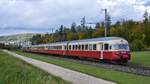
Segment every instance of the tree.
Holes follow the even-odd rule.
[[[100,29],[95,29],[92,35],[92,37],[95,37],[93,38],[98,37],[104,37],[104,28],[98,28]]]
[[[143,20],[144,24],[147,24],[149,16],[148,17],[148,13],[147,10],[146,10],[143,16],[144,18],[144,22]]]
[[[62,24],[59,29],[59,33],[62,34],[63,32],[63,30],[64,26]]]
[[[87,32],[88,38],[92,38],[92,34],[94,29],[93,30],[91,26],[90,26],[87,31],[86,34]]]
[[[109,30],[109,36],[119,36],[119,28],[111,27]]]
[[[79,38],[80,39],[84,39],[88,38],[88,34],[84,32],[81,32],[78,34]]]
[[[33,36],[30,40],[31,41],[33,45],[41,44],[42,42],[42,35],[41,34],[37,34]]]
[[[135,39],[134,41],[130,43],[130,47],[132,51],[139,51],[143,50],[144,46],[142,41],[138,39]]]
[[[74,21],[71,26],[71,32],[76,33],[76,23]]]
[[[69,41],[74,40],[78,40],[79,38],[78,39],[78,34],[76,33],[71,33],[71,32],[67,34],[67,40]]]
[[[95,28],[100,28],[101,26],[101,24],[100,23],[96,23]]]
[[[59,29],[59,31],[58,38],[61,39],[57,41],[64,41],[64,26],[62,24]]]

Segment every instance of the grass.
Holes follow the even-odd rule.
[[[0,52],[0,84],[67,84],[69,83],[65,81],[60,78],[50,75],[46,72],[40,70],[35,67],[32,66],[20,60],[1,51]]]
[[[132,52],[131,55],[131,62],[129,63],[139,66],[146,67],[150,68],[150,51],[143,51],[141,52]]]
[[[105,69],[98,67],[96,67],[88,65],[81,64],[79,63],[66,61],[57,59],[53,59],[49,57],[46,55],[40,55],[28,53],[23,52],[19,51],[16,51],[16,53],[32,58],[44,61],[50,63],[61,66],[67,68],[77,71],[81,72],[101,78],[115,82],[119,84],[149,84],[150,82],[150,77],[136,75],[122,72],[112,71],[114,70]]]

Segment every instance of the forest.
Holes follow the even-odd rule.
[[[145,13],[143,15],[143,20],[141,21],[133,21],[132,19],[130,20],[126,20],[122,19],[121,21],[117,21],[117,22],[113,24],[111,23],[111,19],[109,16],[108,20],[109,18],[108,26],[109,26],[107,30],[108,32],[108,37],[115,36],[125,38],[127,40],[128,40],[130,48],[133,51],[139,51],[149,49],[150,43],[150,15],[146,10]],[[35,35],[30,39],[33,45],[40,44],[50,43],[64,41],[78,40],[83,39],[91,38],[104,37],[104,22],[97,23],[96,22],[95,27],[88,26],[81,24],[82,25],[77,25],[74,21],[69,28],[63,25],[59,26],[61,27],[53,33],[47,33],[43,35],[44,34],[37,34]]]

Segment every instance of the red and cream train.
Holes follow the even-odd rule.
[[[48,54],[58,55],[67,56],[73,56],[87,58],[91,58],[99,60],[115,61],[120,62],[127,63],[130,58],[130,52],[129,48],[128,43],[125,39],[118,37],[106,37],[102,38],[96,38],[80,40],[68,41],[52,43],[46,44],[34,45],[22,48],[26,51],[29,52],[39,53]]]

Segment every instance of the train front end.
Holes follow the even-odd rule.
[[[112,52],[112,56],[111,59],[119,62],[126,63],[130,60],[131,57],[130,52],[129,46],[127,41],[123,39],[118,39],[120,40],[113,41],[111,42],[110,47],[110,51]]]

